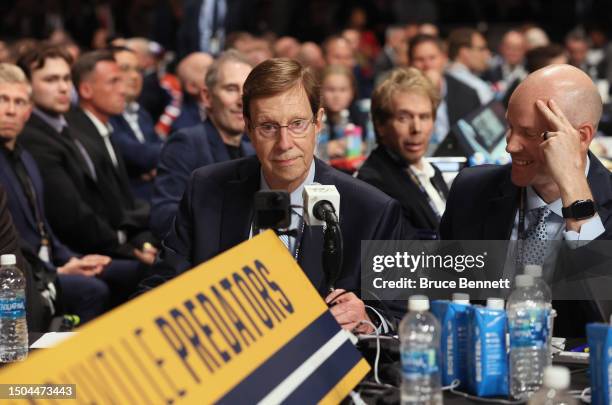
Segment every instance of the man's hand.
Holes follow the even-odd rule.
[[[147,242],[146,242],[141,249],[134,249],[134,254],[139,261],[150,266],[154,263],[158,250],[154,246]]]
[[[69,261],[62,266],[57,268],[58,274],[71,275],[75,275],[94,276],[102,272],[105,266],[106,265],[101,264],[99,260],[89,260],[85,257],[80,259],[73,256]]]
[[[103,255],[95,254],[90,254],[82,257],[81,259],[91,264],[96,264],[101,265],[104,267],[110,264],[112,260],[111,257]]]
[[[585,164],[579,131],[574,128],[554,100],[550,99],[547,104],[540,99],[535,104],[553,130],[546,132],[540,145],[546,165],[552,178],[559,188],[562,200],[563,206],[567,207],[577,200],[593,199],[585,174]],[[572,219],[566,219],[566,229],[578,231],[585,220],[579,221]]]
[[[352,292],[347,293],[342,289],[336,289],[325,298],[325,302],[330,306],[331,313],[342,328],[351,331],[355,330],[360,333],[371,333],[373,330],[371,326],[365,323],[359,324],[360,321],[365,320],[370,321],[365,309],[364,303]]]

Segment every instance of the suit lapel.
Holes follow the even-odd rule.
[[[260,184],[260,167],[259,162],[255,159],[248,159],[238,166],[238,179],[227,183],[224,191],[223,202],[223,210],[220,231],[220,245],[221,251],[228,249],[248,239],[249,237],[253,215],[253,202],[254,194],[259,190]]]
[[[516,212],[518,208],[519,188],[512,184],[510,178],[510,166],[508,166],[505,177],[498,187],[498,193],[489,199],[486,212],[484,213],[485,219],[482,239],[499,240],[509,240],[514,223]]]
[[[2,174],[10,190],[17,199],[19,203],[19,207],[23,212],[28,221],[33,228],[33,229],[37,229],[36,222],[28,201],[16,175],[13,170],[4,153],[0,151],[0,166],[2,169]]]
[[[230,157],[227,151],[227,149],[220,135],[216,129],[208,119],[204,124],[205,128],[206,138],[209,144],[210,150],[214,160],[214,162],[222,162],[230,160]]]

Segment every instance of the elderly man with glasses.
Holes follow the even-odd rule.
[[[164,242],[165,249],[153,275],[142,283],[142,289],[149,289],[187,270],[248,239],[252,235],[254,195],[257,191],[271,189],[288,191],[292,205],[299,206],[294,211],[292,225],[298,232],[286,245],[314,286],[328,302],[333,302],[331,313],[343,328],[365,332],[371,331],[371,327],[360,322],[368,319],[377,324],[385,324],[377,311],[365,305],[360,298],[360,252],[362,240],[398,239],[402,236],[401,209],[397,202],[371,186],[331,168],[313,156],[317,133],[321,129],[323,110],[320,105],[320,88],[312,72],[295,61],[287,59],[272,59],[255,66],[244,84],[243,107],[246,127],[257,157],[249,157],[200,168],[193,173],[181,203],[173,228]],[[302,218],[302,190],[306,184],[336,185],[341,197],[340,224],[344,238],[344,252],[341,272],[334,291],[330,294],[326,288],[321,256],[323,245],[323,227],[305,225]]]

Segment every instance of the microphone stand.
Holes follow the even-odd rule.
[[[333,205],[327,201],[319,201],[313,208],[314,214],[316,218],[325,222],[326,226],[324,233],[322,260],[323,269],[326,276],[326,284],[329,288],[330,292],[334,290],[336,282],[340,275],[342,267],[343,255],[343,241],[341,229]]]

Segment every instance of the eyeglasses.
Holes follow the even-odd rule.
[[[263,123],[259,125],[255,126],[257,133],[264,138],[269,138],[267,139],[275,138],[282,128],[286,128],[293,138],[301,138],[305,137],[310,124],[315,122],[314,117],[310,120],[304,119],[298,119],[294,120],[287,125],[280,125],[277,123]]]

